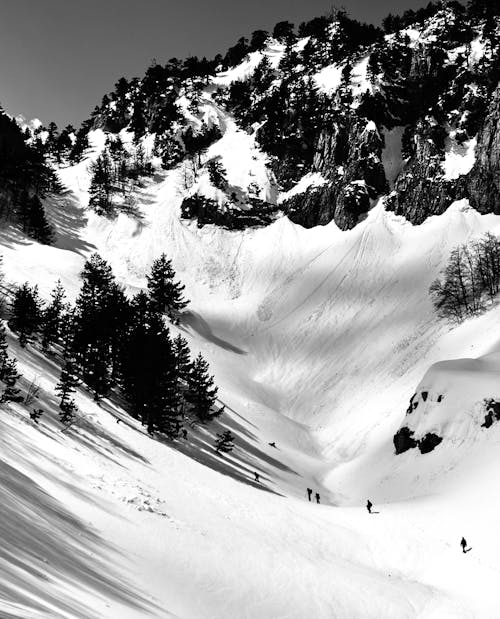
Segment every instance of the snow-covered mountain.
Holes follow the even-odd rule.
[[[340,16],[304,24],[298,37],[282,26],[280,38],[263,38],[257,49],[234,51],[212,68],[151,67],[144,79],[121,82],[78,132],[68,131],[60,145],[51,129],[37,147],[57,172],[60,193],[51,193],[49,178],[43,207],[53,231],[52,242],[38,243],[6,212],[0,235],[6,293],[28,280],[46,300],[58,278],[74,302],[85,261],[96,251],[107,261],[128,296],[145,289],[152,262],[165,251],[191,302],[170,330],[187,338],[193,356],[200,351],[210,364],[225,411],[214,422],[189,427],[187,439],[151,437],[118,396],[95,402],[83,384],[76,389],[77,422],[66,428],[59,423],[56,392],[61,360],[33,344],[21,348],[17,335],[8,329],[9,350],[18,360],[22,396],[37,384],[36,403],[3,403],[0,418],[0,616],[8,618],[279,617],[399,618],[494,618],[499,606],[500,543],[497,536],[500,375],[497,297],[493,297],[457,324],[438,317],[428,288],[443,272],[454,249],[491,233],[499,236],[498,66],[499,20],[475,1],[467,14],[452,2],[413,16],[413,23],[388,21],[385,35]],[[105,199],[98,193],[97,164],[107,160],[116,172]],[[234,437],[235,451],[218,455],[213,448],[214,435],[229,428]],[[2,197],[11,200],[16,187],[3,179]],[[28,416],[34,407],[45,411],[37,424]],[[37,144],[37,127],[27,126],[30,143]],[[471,553],[461,554],[460,537],[471,543]],[[375,518],[364,508],[368,498],[374,503]]]

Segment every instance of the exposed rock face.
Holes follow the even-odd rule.
[[[395,184],[395,192],[387,202],[388,208],[401,215],[414,224],[421,224],[428,216],[443,214],[453,201],[468,197],[472,207],[483,213],[500,213],[500,85],[496,90],[483,125],[478,134],[475,152],[476,161],[470,173],[454,181],[445,180],[441,165],[443,155],[433,141],[420,133],[414,134],[415,150]]]
[[[341,229],[351,229],[358,221],[360,215],[367,212],[373,199],[387,191],[388,185],[381,159],[383,142],[374,123],[352,115],[336,123],[331,131],[323,131],[319,138],[313,165],[313,171],[318,172],[328,181],[324,186],[313,188],[292,198],[284,203],[284,208],[291,220],[306,227],[328,224],[333,218]]]
[[[476,150],[476,162],[467,179],[467,195],[472,206],[482,213],[491,212],[500,214],[500,84],[494,94],[485,122],[478,135]]]
[[[402,215],[414,224],[421,224],[428,216],[442,214],[454,200],[459,199],[460,188],[443,178],[441,166],[441,154],[432,140],[419,134],[415,134],[415,152],[395,182],[394,191],[387,203],[388,208],[397,214]]]
[[[214,224],[232,230],[240,230],[245,228],[262,226],[271,223],[278,208],[271,204],[258,200],[254,200],[250,201],[249,208],[244,209],[236,208],[221,210],[216,202],[199,195],[195,195],[191,197],[185,198],[181,205],[181,213],[183,218],[190,219],[197,219],[199,228],[207,224]]]

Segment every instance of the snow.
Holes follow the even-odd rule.
[[[277,68],[285,50],[285,46],[271,39],[271,43],[262,51],[250,52],[240,64],[226,71],[219,73],[211,82],[218,86],[228,86],[237,81],[244,81],[250,78],[258,65],[264,57],[267,57],[273,70]]]
[[[342,73],[345,65],[332,64],[325,67],[313,76],[317,86],[321,91],[331,95],[335,93],[340,86],[342,79]],[[368,54],[355,64],[351,72],[350,88],[354,98],[357,99],[364,93],[373,91],[373,87],[368,79],[367,72],[369,58]],[[359,103],[355,100],[354,106]]]
[[[477,138],[475,137],[462,143],[457,142],[452,131],[447,141],[446,146],[445,159],[443,163],[444,175],[447,180],[455,180],[464,175],[468,174],[473,168],[475,161],[475,149],[477,142]]]
[[[343,67],[342,65],[333,64],[325,67],[320,71],[314,75],[314,79],[318,88],[323,92],[330,94],[335,93],[341,84]]]
[[[500,305],[454,329],[436,319],[427,290],[445,264],[452,248],[488,231],[500,233],[500,216],[478,214],[463,201],[416,227],[377,204],[357,227],[344,233],[334,223],[307,230],[281,217],[269,226],[237,232],[180,220],[179,209],[186,190],[181,168],[159,173],[136,190],[139,218],[122,214],[110,221],[86,210],[89,164],[104,145],[104,133],[94,131],[87,160],[60,172],[68,191],[47,203],[48,215],[59,225],[55,247],[42,247],[9,228],[0,229],[5,274],[10,282],[32,281],[46,297],[58,277],[74,299],[85,258],[96,250],[109,261],[120,283],[131,293],[143,287],[151,262],[165,250],[184,284],[191,303],[179,328],[195,353],[202,351],[210,364],[227,411],[215,425],[190,429],[188,442],[167,443],[149,438],[143,428],[107,399],[99,406],[81,389],[75,397],[83,416],[70,431],[59,431],[54,388],[59,373],[54,360],[12,344],[26,382],[37,376],[41,386],[40,405],[46,411],[38,426],[32,425],[23,406],[14,405],[0,415],[0,559],[2,566],[1,616],[24,618],[46,617],[124,619],[150,617],[307,617],[353,619],[496,617],[499,604],[500,541],[497,532],[500,423],[487,431],[467,416],[491,390],[499,365],[494,353]],[[253,179],[267,192],[273,191],[265,160],[252,135],[239,131],[229,117],[221,117],[223,136],[206,154],[221,157],[230,182],[244,188]],[[431,453],[394,455],[392,436],[403,423],[410,396],[425,385],[433,395],[415,422],[421,430],[437,426],[450,437]],[[213,454],[213,434],[228,426],[236,437],[235,453],[223,456]],[[395,171],[398,163],[398,132],[386,137],[386,165]],[[319,175],[307,175],[291,190],[298,192],[323,182]],[[321,493],[322,505],[309,504],[304,494],[308,486]],[[474,549],[464,557],[458,545],[463,534]],[[369,516],[363,506],[370,497],[380,514]],[[434,393],[446,391],[442,404],[434,403]],[[262,486],[255,484],[253,471],[261,473]]]
[[[443,438],[444,444],[439,449],[446,449],[448,443],[451,446],[458,441],[462,442],[466,441],[473,442],[477,441],[480,435],[489,431],[481,428],[486,413],[482,400],[492,398],[500,401],[500,353],[492,353],[476,358],[447,360],[436,363],[429,369],[416,389],[418,406],[406,419],[406,425],[415,431],[415,438],[421,438],[428,432],[432,432]],[[423,400],[421,394],[427,392],[427,398]]]
[[[471,42],[470,63],[476,64],[485,56],[486,48],[486,43],[481,37],[477,37]]]
[[[293,188],[285,192],[280,193],[278,200],[279,204],[295,196],[305,193],[308,189],[323,186],[327,181],[317,172],[313,173],[309,173],[302,177]]]

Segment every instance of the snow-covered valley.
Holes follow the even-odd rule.
[[[77,393],[82,419],[64,433],[55,420],[57,368],[32,349],[22,350],[12,341],[25,381],[37,377],[43,389],[41,404],[49,412],[34,426],[22,406],[12,405],[2,413],[2,551],[4,589],[0,605],[4,617],[390,617],[493,617],[500,601],[495,586],[500,568],[495,516],[500,500],[497,482],[499,427],[481,428],[482,417],[463,422],[479,399],[498,395],[496,369],[482,383],[485,392],[460,395],[460,375],[445,384],[444,417],[455,428],[431,454],[421,455],[414,449],[396,457],[391,437],[403,423],[408,401],[431,363],[462,357],[476,357],[495,350],[498,307],[453,329],[435,318],[427,290],[455,245],[500,226],[496,215],[479,215],[463,202],[415,227],[385,210],[381,201],[353,231],[342,232],[333,224],[306,230],[282,217],[266,228],[232,231],[180,221],[178,210],[182,193],[174,171],[149,181],[138,195],[141,218],[121,215],[111,221],[84,210],[86,170],[83,164],[60,173],[68,192],[55,199],[66,204],[55,247],[40,246],[9,227],[0,233],[5,273],[10,282],[32,281],[46,296],[59,276],[71,297],[77,293],[82,263],[91,252],[100,252],[130,292],[142,288],[152,259],[166,250],[185,285],[191,304],[178,329],[188,337],[193,352],[201,350],[211,364],[226,409],[218,424],[231,428],[237,440],[233,454],[215,455],[211,442],[219,426],[193,429],[187,442],[152,440],[141,426],[108,400],[98,407],[84,391]],[[463,534],[470,540],[473,551],[463,557],[458,543]],[[321,493],[321,505],[307,502],[307,486]],[[364,506],[369,497],[379,515],[370,516]],[[61,204],[53,204],[53,218],[61,217]]]
[[[142,78],[120,79],[78,129],[11,117],[0,108],[0,619],[497,619],[500,607],[500,18],[485,2],[471,0],[467,8],[449,1],[386,18],[383,30],[352,20],[341,10],[299,25],[279,21],[272,34],[255,30],[249,43],[243,36],[223,57],[152,62]],[[73,307],[61,305],[56,336],[47,343],[40,325],[23,340],[14,320],[16,296],[27,281],[47,303],[58,279]],[[151,297],[152,269],[161,255],[188,301],[173,308]],[[203,415],[191,392],[195,359],[205,360],[218,389]],[[107,297],[93,281],[93,312],[84,313],[78,303],[91,255],[108,275]],[[17,362],[19,397],[4,398]],[[217,451],[213,442],[228,432],[235,449]],[[187,361],[182,369],[175,343],[185,337]],[[63,373],[68,370],[68,392],[60,390]],[[38,322],[49,321],[39,302]]]

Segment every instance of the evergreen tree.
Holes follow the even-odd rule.
[[[71,150],[69,154],[69,160],[73,163],[80,162],[85,151],[89,147],[88,138],[88,128],[83,126],[76,132],[74,141],[72,145]]]
[[[221,162],[219,158],[215,158],[207,161],[207,168],[209,173],[209,177],[211,182],[213,186],[223,191],[227,186],[228,181],[227,180],[226,171]]]
[[[110,157],[105,150],[91,166],[92,177],[89,191],[90,197],[89,202],[89,206],[95,210],[97,214],[104,215],[112,213],[112,194],[113,190],[112,181],[112,169]]]
[[[45,211],[40,198],[36,195],[31,196],[25,189],[19,195],[17,202],[17,217],[22,227],[23,232],[43,244],[50,244],[53,239],[53,230],[46,217]]]
[[[62,336],[63,318],[63,314],[66,306],[65,301],[65,291],[60,280],[58,280],[55,287],[51,293],[51,301],[42,313],[42,324],[41,328],[42,338],[42,345],[44,349],[48,349],[52,345],[59,342]]]
[[[82,370],[82,377],[84,381],[94,392],[94,396],[96,400],[107,393],[112,384],[113,358],[113,339],[118,331],[126,326],[120,324],[114,302],[117,298],[116,285],[110,266],[97,254],[93,254],[86,263],[82,274],[83,284],[79,295],[76,301],[73,322],[72,348],[76,361]]]
[[[169,261],[164,253],[158,259],[154,261],[150,274],[147,278],[149,296],[153,309],[158,312],[165,313],[172,319],[176,317],[180,311],[186,307],[188,303],[183,296],[184,286],[179,282],[174,282],[175,273],[170,260]]]
[[[38,242],[42,244],[52,244],[54,232],[46,217],[45,210],[40,199],[36,194],[30,199],[29,206],[27,228],[27,233]]]
[[[8,358],[4,366],[2,381],[5,383],[5,388],[0,398],[0,403],[13,402],[21,402],[24,398],[20,395],[20,391],[16,386],[17,381],[21,376],[17,370],[17,361],[13,358]]]
[[[0,321],[0,380],[3,380],[5,369],[8,359],[8,355],[7,353],[8,347],[5,327],[3,321]]]
[[[55,122],[51,122],[47,130],[48,134],[45,144],[45,147],[48,153],[54,157],[57,157],[58,148],[57,148],[59,136],[58,128]]]
[[[218,453],[222,452],[227,453],[232,451],[234,447],[234,438],[230,430],[226,430],[221,434],[217,434],[217,439],[215,443],[215,448]]]
[[[71,394],[75,392],[75,388],[78,384],[77,371],[76,365],[73,359],[67,358],[60,375],[60,379],[55,389],[57,395],[61,398],[59,406],[60,410],[60,421],[65,424],[69,423],[73,420],[76,409],[76,405],[74,401],[71,397]]]
[[[74,127],[71,125],[69,125],[62,130],[59,136],[57,143],[57,162],[60,163],[64,160],[68,160],[72,149],[74,140],[76,140],[76,133]]]
[[[178,378],[186,384],[187,384],[192,366],[190,356],[190,352],[187,341],[179,333],[173,341],[173,351],[175,362],[176,371]]]
[[[200,353],[194,362],[188,377],[188,387],[185,396],[186,401],[191,405],[191,410],[201,422],[205,422],[211,419],[213,415],[211,411],[215,403],[218,390],[214,385],[213,377],[208,374],[209,366]]]
[[[132,415],[140,420],[148,428],[148,432],[160,431],[173,438],[177,435],[180,429],[180,392],[177,377],[173,348],[168,329],[165,327],[162,316],[153,309],[146,294],[141,292],[132,301],[133,316],[124,348],[122,363],[122,381],[124,393],[130,405]]]
[[[40,328],[41,322],[42,306],[37,286],[31,287],[27,282],[15,290],[10,313],[9,327],[19,335],[19,343],[24,348],[30,339]]]

